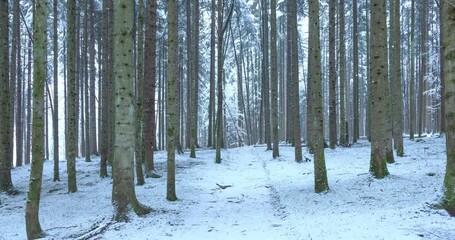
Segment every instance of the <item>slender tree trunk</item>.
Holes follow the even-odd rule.
[[[310,113],[314,114],[311,125],[313,129],[311,132],[312,134],[312,147],[314,151],[314,170],[315,192],[319,193],[329,189],[327,177],[327,172],[325,163],[324,148],[323,119],[322,85],[320,41],[320,31],[319,8],[319,0],[309,0],[309,40],[308,47],[309,51],[308,62],[308,80],[313,82],[311,85],[314,89],[307,89],[308,94],[311,94],[312,104],[313,109]]]
[[[388,143],[387,130],[387,125],[388,117],[386,113],[389,106],[389,102],[387,98],[388,94],[388,82],[387,78],[388,72],[387,53],[386,0],[371,0],[371,54],[370,58],[371,66],[371,74],[370,78],[371,84],[371,118],[374,119],[374,124],[371,125],[371,150],[370,171],[375,178],[383,178],[389,174],[387,167],[387,147]]]
[[[102,96],[101,100],[102,104],[101,127],[101,138],[102,140],[100,148],[101,155],[100,172],[100,177],[104,178],[108,176],[107,169],[107,165],[109,161],[110,151],[110,136],[111,136],[109,127],[110,110],[111,106],[110,104],[109,97],[110,91],[109,91],[111,79],[109,75],[109,34],[109,26],[108,28],[109,21],[108,0],[103,0],[103,30],[102,49],[103,55],[102,80]]]
[[[443,42],[444,44],[443,23],[442,17],[443,13],[442,14],[443,10],[442,5],[440,0],[439,2],[439,13],[440,17],[439,26],[440,31],[439,32],[439,41],[440,49],[439,47],[440,61],[440,97],[439,95],[440,101],[440,133],[444,133],[446,131],[445,114],[445,99],[444,95],[445,89],[444,68],[444,47]]]
[[[392,113],[393,123],[393,134],[394,144],[396,149],[397,155],[401,157],[404,155],[403,138],[403,96],[402,91],[401,68],[401,46],[400,15],[400,0],[394,0],[392,8],[394,8],[393,12],[394,16],[393,29],[393,40],[392,55],[394,67],[394,72],[392,73],[394,76],[392,80],[391,88],[393,99]]]
[[[346,126],[346,113],[345,106],[346,98],[345,94],[346,72],[346,58],[345,35],[345,0],[339,0],[339,60],[339,71],[340,77],[339,91],[340,95],[339,99],[340,105],[340,144],[345,147],[349,142]]]
[[[272,157],[275,158],[279,157],[279,143],[278,120],[278,83],[277,60],[277,29],[276,11],[277,5],[276,0],[271,0],[270,9],[271,7],[271,23],[270,21],[271,29],[271,42],[270,40],[271,48],[271,102],[272,116],[271,114],[272,122],[272,128],[273,150]]]
[[[76,167],[75,160],[77,152],[77,110],[77,96],[76,87],[77,83],[76,78],[76,29],[76,11],[75,13],[76,4],[76,0],[68,0],[67,5],[68,32],[67,35],[67,54],[68,86],[68,120],[67,135],[68,133],[66,148],[68,180],[68,192],[73,193],[77,191],[76,178]]]
[[[215,45],[215,16],[216,12],[215,11],[216,6],[215,4],[215,0],[211,0],[211,26],[210,57],[210,66],[209,85],[210,83],[209,90],[209,105],[208,116],[209,120],[208,127],[208,144],[207,142],[208,147],[214,146],[214,139],[215,107],[215,50],[216,52]]]
[[[33,147],[32,158],[32,163],[26,207],[26,230],[28,239],[34,239],[43,237],[44,233],[40,225],[39,218],[39,209],[42,181],[44,153],[44,114],[43,110],[44,106],[44,92],[46,81],[46,69],[47,31],[47,12],[49,1],[45,0],[35,2],[35,11],[33,25],[34,32],[33,39],[34,44],[33,49],[34,60],[33,69],[34,76],[33,85],[33,128],[32,143]]]
[[[223,132],[222,121],[223,116],[222,105],[223,96],[222,92],[223,64],[223,22],[223,15],[224,8],[221,0],[218,0],[217,3],[218,16],[217,23],[218,27],[217,36],[218,40],[217,47],[217,56],[218,60],[217,65],[218,63],[217,78],[217,106],[216,129],[216,150],[215,163],[221,163],[221,149]]]
[[[32,66],[31,59],[32,46],[31,44],[32,40],[30,39],[29,38],[28,45],[28,49],[27,53],[28,57],[27,56],[28,61],[27,68],[28,69],[27,74],[27,105],[27,128],[26,139],[25,158],[24,163],[26,164],[30,164],[31,144],[31,128],[32,122],[31,124],[32,118],[31,119],[32,112],[32,106],[31,108],[32,103],[31,99],[32,91],[31,84],[32,80],[31,75],[32,69],[31,71]]]
[[[96,90],[95,84],[96,77],[95,56],[96,56],[95,47],[95,1],[90,1],[89,18],[89,51],[90,83],[89,87],[90,101],[89,105],[90,109],[89,119],[90,127],[89,129],[90,135],[89,139],[90,143],[90,155],[99,155],[98,151],[97,136],[97,129],[96,106],[96,94],[95,88]]]
[[[58,0],[53,0],[53,33],[54,34],[53,39],[53,70],[54,92],[54,102],[53,125],[53,131],[54,157],[53,155],[54,163],[54,172],[53,181],[60,181],[59,172],[59,139],[58,118],[59,114],[58,107],[58,55],[59,57],[58,50]]]
[[[137,185],[144,185],[145,183],[142,165],[143,165],[144,159],[143,134],[143,87],[144,73],[143,69],[144,55],[144,46],[143,48],[144,40],[144,1],[140,0],[138,3],[137,30],[137,52],[136,85],[135,93],[136,97],[135,134],[135,163],[137,179]]]
[[[337,102],[336,89],[337,81],[336,70],[335,47],[336,31],[335,33],[336,22],[335,18],[336,12],[336,0],[330,0],[329,3],[329,141],[329,145],[331,149],[335,149],[337,142]]]
[[[263,36],[262,47],[262,72],[263,90],[262,94],[264,119],[264,134],[265,142],[267,145],[267,150],[272,150],[271,139],[271,128],[270,123],[271,125],[270,112],[270,94],[269,63],[269,35],[268,12],[268,1],[266,0],[261,1],[263,22],[262,25],[263,30],[262,31]]]
[[[145,146],[144,145],[145,153],[145,167],[146,177],[161,177],[155,173],[154,164],[154,150],[156,137],[155,130],[155,99],[156,77],[156,6],[157,8],[156,0],[149,0],[149,1],[146,7],[145,32],[144,81],[143,93],[144,101],[144,124]]]
[[[355,143],[359,137],[359,114],[360,110],[359,105],[359,53],[358,47],[359,49],[358,38],[358,11],[357,0],[352,0],[353,10],[353,65],[353,142]]]
[[[0,1],[0,76],[0,112],[3,114],[0,114],[0,192],[9,191],[13,189],[11,174],[11,153],[12,151],[10,142],[12,142],[11,133],[13,127],[11,124],[11,104],[10,97],[11,99],[9,84],[9,42],[8,35],[9,37],[8,26],[8,1]]]
[[[446,1],[442,1],[442,17],[441,19],[443,28],[441,30],[443,31],[444,63],[444,70],[446,111],[445,120],[447,125],[446,132],[446,151],[447,159],[446,172],[444,180],[445,192],[443,200],[443,206],[451,216],[455,216],[455,91],[455,42],[452,40],[455,39],[455,32],[452,30],[455,23],[455,0],[448,0]]]
[[[291,109],[292,116],[290,117],[293,119],[292,124],[292,132],[294,141],[295,153],[295,162],[302,162],[301,132],[300,115],[300,109],[299,104],[300,100],[299,95],[298,58],[298,42],[297,19],[297,4],[296,0],[289,0],[289,10],[291,29],[291,40],[289,43],[292,50],[290,66],[292,71],[291,80],[291,86],[290,101],[292,102]]]
[[[414,141],[415,119],[415,95],[414,93],[415,89],[414,85],[415,81],[415,48],[414,44],[415,44],[414,40],[415,22],[415,1],[411,0],[411,39],[410,43],[411,53],[410,60],[411,58],[411,72],[409,88],[410,101],[409,106],[410,104],[409,117],[410,117],[409,122],[409,129],[410,139]]]
[[[168,51],[168,68],[167,91],[167,105],[166,109],[167,115],[167,164],[167,193],[166,197],[168,201],[177,201],[175,185],[175,135],[178,130],[176,127],[178,119],[178,98],[177,92],[178,80],[177,75],[178,53],[178,2],[175,0],[168,0]]]
[[[192,103],[191,112],[187,112],[191,115],[191,119],[189,127],[190,129],[190,135],[188,136],[190,139],[190,158],[196,158],[197,136],[197,129],[198,105],[198,90],[199,80],[198,82],[199,74],[199,0],[193,0],[192,11],[192,21],[191,19],[193,35],[191,36],[193,45],[192,48],[192,62],[191,72],[192,76],[191,85],[191,105]]]
[[[83,31],[84,39],[83,47],[84,51],[83,57],[84,65],[83,67],[84,71],[84,100],[83,98],[84,106],[84,114],[85,118],[84,122],[85,144],[85,159],[86,162],[91,162],[90,139],[90,118],[89,93],[90,89],[89,82],[89,65],[88,46],[89,42],[88,39],[89,35],[88,28],[89,16],[89,11],[87,0],[84,4],[85,11],[84,16],[84,33]]]
[[[21,54],[21,47],[20,24],[20,2],[17,0],[15,0],[13,8],[14,8],[13,19],[13,43],[16,47],[16,54],[13,54],[17,60],[16,66],[15,68],[17,69],[16,74],[17,91],[16,94],[16,127],[16,131],[15,135],[16,139],[16,166],[22,166],[23,162],[23,137],[22,114],[23,109],[22,100],[22,77]]]

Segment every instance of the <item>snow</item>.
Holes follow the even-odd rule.
[[[136,186],[136,192],[140,202],[153,208],[153,212],[143,217],[132,215],[128,223],[113,223],[111,202],[112,178],[99,179],[99,158],[88,164],[81,159],[77,161],[78,192],[67,195],[65,161],[60,162],[62,182],[52,182],[52,161],[45,161],[40,218],[42,227],[47,235],[47,239],[254,239],[455,239],[455,218],[451,218],[444,210],[434,209],[433,205],[439,203],[443,193],[442,187],[445,170],[445,140],[431,135],[419,142],[405,141],[405,158],[396,157],[396,163],[387,165],[391,175],[382,180],[373,179],[369,173],[370,144],[363,140],[349,148],[326,149],[326,161],[329,179],[330,191],[320,194],[314,193],[313,162],[297,163],[293,161],[293,147],[281,146],[278,160],[271,159],[271,152],[260,146],[222,150],[222,165],[213,163],[215,152],[211,150],[198,150],[196,159],[190,159],[187,154],[177,156],[177,196],[179,200],[175,202],[166,201],[165,152],[156,152],[156,170],[164,175],[161,179],[146,179],[145,186]],[[19,195],[9,196],[0,193],[0,239],[25,239],[25,204],[30,166],[12,169],[14,186],[20,191]],[[218,185],[229,187],[221,189]],[[312,158],[306,151],[305,156]]]

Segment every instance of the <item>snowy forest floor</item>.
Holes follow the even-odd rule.
[[[254,239],[455,239],[455,220],[444,211],[431,207],[439,202],[443,193],[443,179],[445,171],[445,139],[434,136],[421,139],[417,142],[405,140],[405,157],[396,159],[397,163],[388,165],[391,175],[382,180],[373,179],[369,173],[370,145],[365,139],[349,148],[326,149],[326,161],[329,179],[330,191],[320,194],[314,193],[313,162],[297,163],[293,161],[294,152],[292,147],[281,146],[279,159],[272,160],[272,153],[261,146],[222,150],[222,164],[214,164],[214,150],[197,150],[197,159],[190,159],[187,153],[177,156],[177,202],[165,201],[166,185],[166,152],[156,152],[156,170],[164,175],[161,179],[146,179],[145,186],[136,186],[136,192],[140,202],[153,208],[154,212],[144,217],[131,216],[131,221],[126,223],[113,223],[111,199],[112,178],[99,179],[99,158],[88,164],[81,159],[77,160],[78,193],[67,194],[66,181],[66,161],[61,161],[61,182],[52,182],[53,161],[45,161],[40,215],[41,225],[48,239]],[[25,239],[25,205],[30,166],[12,169],[14,185],[20,194],[12,196],[0,193],[0,239]],[[222,190],[219,186],[232,185]],[[308,153],[304,152],[305,156],[312,158]]]

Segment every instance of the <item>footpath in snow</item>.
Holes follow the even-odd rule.
[[[159,179],[146,179],[145,186],[136,186],[137,195],[140,202],[153,208],[154,212],[144,217],[132,216],[129,223],[112,223],[112,208],[110,200],[112,188],[112,178],[100,179],[98,173],[99,159],[95,158],[91,164],[81,160],[77,161],[78,193],[66,194],[66,171],[61,171],[62,182],[52,182],[52,161],[45,162],[40,219],[48,239],[239,239],[422,239],[454,239],[455,220],[442,210],[437,210],[432,207],[441,198],[445,164],[445,144],[443,138],[428,137],[419,142],[405,141],[406,157],[400,158],[396,157],[397,163],[388,165],[391,175],[383,180],[376,180],[368,173],[370,146],[365,140],[351,147],[325,151],[330,189],[327,193],[315,194],[313,188],[313,162],[297,163],[293,161],[293,147],[281,147],[279,159],[272,159],[270,151],[266,151],[264,146],[222,150],[222,164],[213,163],[215,154],[213,150],[199,150],[196,159],[190,159],[187,154],[177,156],[177,196],[179,200],[175,202],[166,201],[165,152],[157,152],[156,157],[156,170],[165,175]],[[29,166],[13,169],[13,181],[20,194],[14,196],[0,195],[0,239],[25,239],[25,201],[28,184]],[[312,160],[311,154],[303,153]],[[62,169],[67,164],[61,161]]]

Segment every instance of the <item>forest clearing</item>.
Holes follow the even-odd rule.
[[[280,158],[274,160],[264,146],[246,147],[223,150],[223,161],[222,165],[213,163],[214,150],[198,150],[198,159],[188,158],[188,153],[177,155],[176,174],[178,201],[170,202],[165,200],[166,178],[146,179],[146,185],[136,187],[138,199],[144,204],[153,208],[153,213],[138,218],[133,212],[129,223],[114,223],[111,201],[112,178],[98,178],[99,158],[88,164],[81,159],[77,160],[79,191],[68,195],[65,182],[52,182],[52,161],[45,161],[40,219],[48,239],[264,239],[454,239],[455,221],[446,211],[433,208],[443,195],[442,186],[445,169],[445,142],[443,137],[433,136],[418,139],[414,141],[404,140],[409,153],[393,164],[389,164],[390,175],[382,180],[375,179],[368,173],[369,157],[369,142],[361,140],[350,148],[326,149],[326,156],[331,189],[327,192],[318,194],[313,191],[313,162],[296,163],[292,160],[293,148],[282,146]],[[24,210],[29,166],[13,170],[14,184],[21,193],[11,196],[1,193],[0,218],[0,239],[25,239]],[[156,155],[156,169],[160,174],[166,171],[166,153],[160,150]],[[305,151],[304,156],[311,156]]]

